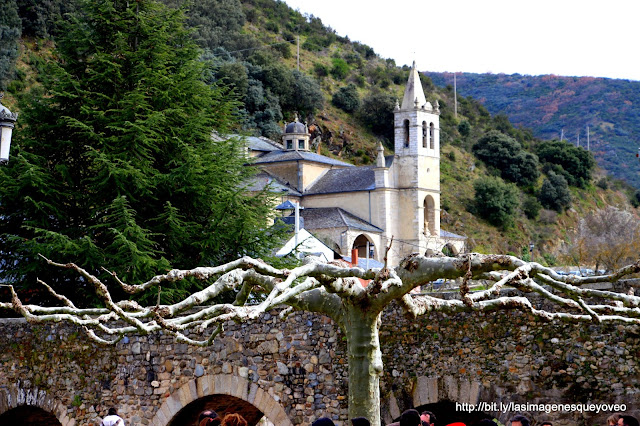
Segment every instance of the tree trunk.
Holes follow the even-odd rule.
[[[380,401],[379,378],[383,368],[379,339],[380,314],[371,313],[361,306],[353,306],[346,303],[346,323],[343,329],[346,335],[349,367],[348,397],[350,418],[365,417],[369,419],[372,426],[380,426]]]

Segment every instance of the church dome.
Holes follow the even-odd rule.
[[[296,113],[295,120],[292,122],[288,123],[285,127],[285,133],[308,133],[306,126],[306,125],[298,121],[298,117]]]

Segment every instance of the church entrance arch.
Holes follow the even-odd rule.
[[[435,236],[436,232],[435,225],[435,201],[431,195],[427,195],[424,200],[423,206],[424,208],[424,234],[428,236],[430,235]]]
[[[207,375],[191,380],[167,397],[151,422],[152,426],[177,426],[195,424],[199,413],[206,409],[212,409],[221,415],[225,413],[239,413],[248,421],[250,426],[261,425],[269,426],[274,425],[293,426],[282,406],[275,398],[255,383],[248,381],[246,378],[230,374],[220,374],[218,375]]]
[[[358,250],[358,258],[365,258],[374,259],[376,258],[375,254],[375,246],[373,242],[369,237],[364,234],[360,234],[354,241],[352,248],[352,250]],[[370,251],[367,253],[367,249]]]

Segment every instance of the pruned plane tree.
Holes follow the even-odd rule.
[[[475,311],[522,310],[546,320],[595,323],[612,322],[640,324],[640,298],[631,291],[621,292],[594,289],[585,284],[609,282],[640,272],[640,261],[607,275],[583,277],[559,274],[551,268],[506,255],[465,254],[455,257],[427,257],[411,254],[396,267],[365,270],[361,268],[310,260],[300,266],[289,269],[278,269],[259,259],[244,257],[217,267],[199,267],[187,270],[174,270],[139,284],[125,283],[112,273],[108,284],[74,263],[62,264],[47,260],[52,266],[73,270],[93,285],[105,307],[88,309],[76,307],[68,298],[49,287],[61,306],[49,307],[24,304],[11,286],[12,301],[0,303],[0,307],[13,309],[32,322],[67,321],[83,326],[91,340],[104,344],[114,344],[125,335],[141,335],[161,332],[174,336],[177,341],[199,346],[211,345],[226,321],[250,321],[275,308],[281,308],[281,317],[296,309],[328,315],[346,335],[349,366],[349,413],[351,417],[366,416],[376,425],[380,425],[379,377],[383,369],[379,333],[382,311],[395,299],[409,315],[417,316],[434,311],[450,313]],[[193,278],[205,280],[208,286],[173,304],[145,306],[135,302],[135,295],[153,288],[158,291],[183,280]],[[438,278],[460,279],[459,296],[453,300],[439,297],[438,293],[412,295],[411,290]],[[535,292],[551,303],[554,309],[538,309],[527,297]],[[126,300],[113,300],[108,286],[117,286],[133,296]],[[471,291],[469,283],[480,278],[489,283],[482,291]],[[235,300],[231,303],[218,303],[224,293],[231,293]],[[519,292],[502,292],[505,287],[517,288]]]

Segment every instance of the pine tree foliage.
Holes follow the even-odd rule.
[[[23,107],[11,163],[0,170],[1,215],[0,236],[5,252],[3,277],[29,287],[42,272],[38,254],[76,261],[95,273],[104,275],[99,266],[115,271],[123,279],[133,279],[190,264],[215,264],[250,252],[259,255],[270,248],[271,239],[264,227],[271,203],[267,194],[248,195],[243,186],[253,171],[246,165],[240,140],[211,140],[212,130],[224,133],[234,121],[237,107],[224,88],[203,83],[203,63],[197,59],[201,53],[183,23],[183,13],[151,0],[81,1],[79,11],[68,24],[58,42],[57,62],[50,64],[42,93],[36,93]],[[48,277],[54,286],[70,283],[68,276]],[[189,289],[180,287],[175,294],[162,293],[170,299]],[[73,281],[81,288],[83,282]]]

